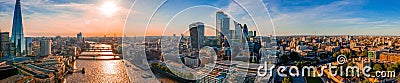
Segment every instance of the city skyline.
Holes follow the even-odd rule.
[[[293,1],[279,0],[181,0],[2,0],[0,6],[0,83],[12,83],[33,82],[37,83],[48,82],[62,83],[67,82],[108,82],[127,83],[131,82],[170,83],[220,83],[224,82],[235,83],[342,83],[356,82],[369,83],[375,82],[384,83],[391,83],[400,82],[400,35],[399,31],[400,25],[400,17],[396,14],[400,13],[400,1],[389,1],[383,2],[368,0],[357,1],[349,0],[306,1],[298,0]]]
[[[36,36],[73,36],[77,33],[81,32],[86,36],[102,36],[106,35],[111,36],[115,35],[120,36],[124,35],[133,36],[158,36],[163,35],[163,30],[165,26],[172,17],[183,9],[193,6],[200,5],[208,5],[220,8],[238,22],[244,24],[248,24],[250,30],[255,30],[255,27],[238,6],[238,5],[231,1],[199,1],[195,3],[188,1],[170,0],[165,2],[157,1],[151,4],[151,1],[137,1],[130,11],[129,10],[134,1],[127,0],[111,1],[90,1],[92,0],[82,1],[71,0],[65,1],[48,1],[22,0],[22,12],[24,20],[24,26],[25,36],[29,37]],[[304,1],[298,1],[294,2],[286,1],[268,1],[264,0],[260,4],[264,4],[268,9],[274,23],[276,31],[276,35],[314,35],[312,34],[322,35],[399,35],[397,28],[400,21],[396,15],[398,9],[399,3],[394,1],[392,3],[364,0],[366,1],[338,1],[332,0],[320,2]],[[11,32],[13,7],[15,0],[8,0],[4,1],[0,1],[0,4],[4,4],[0,8],[0,29],[3,31]],[[210,19],[206,18],[202,18],[205,24],[214,25],[215,9],[210,9],[206,7],[201,7],[193,10],[201,10],[206,13],[192,18],[198,18],[210,15]],[[264,8],[252,7],[258,0],[246,2],[242,0],[236,0],[249,10],[260,10]],[[154,16],[147,29],[146,26],[148,18],[156,7],[161,3],[165,3],[159,9],[159,10]],[[191,19],[187,24],[176,25],[170,24],[178,29],[184,28],[192,22],[197,22]],[[180,30],[174,30],[170,33],[165,33],[165,35],[180,34]],[[270,32],[262,32],[271,29],[267,29],[262,31],[260,35],[268,35]],[[104,11],[104,9],[112,10],[113,15],[109,16],[110,12]],[[270,23],[260,24],[268,27],[267,28],[271,27]],[[112,3],[116,6],[111,5],[112,8],[107,7],[107,3]],[[210,32],[206,31],[206,35],[215,35]],[[178,3],[183,5],[174,5],[170,3]],[[199,13],[191,11],[187,14]],[[130,29],[134,25],[136,30]],[[138,8],[147,5],[147,8]],[[256,18],[258,14],[251,15]],[[177,22],[182,22],[182,21],[176,18]],[[181,18],[186,18],[183,14]],[[124,26],[128,27],[124,31]],[[125,21],[128,23],[125,26]],[[61,28],[63,32],[59,31]],[[125,19],[129,16],[129,19]]]

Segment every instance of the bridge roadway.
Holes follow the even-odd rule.
[[[97,44],[95,45],[94,45],[88,48],[83,48],[81,54],[80,54],[75,58],[80,59],[85,59],[83,60],[92,59],[96,59],[94,60],[102,59],[106,59],[106,60],[110,59],[114,60],[117,59],[121,59],[121,54],[114,54],[111,45],[103,44],[101,45]]]

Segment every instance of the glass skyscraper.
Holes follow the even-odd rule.
[[[200,50],[204,45],[204,31],[205,31],[204,27],[204,23],[200,22],[197,22],[195,23],[189,25],[190,30],[189,28],[190,32],[190,39],[191,45],[194,50]]]
[[[241,32],[243,32],[243,36],[247,39],[249,36],[248,37],[249,33],[246,23],[245,25],[244,23],[243,27],[243,31]]]
[[[230,24],[229,23],[230,19],[224,12],[220,11],[219,10],[216,14],[216,37],[218,41],[218,43],[216,44],[221,45],[222,42],[224,42],[224,36],[229,34],[229,28]],[[218,31],[219,30],[221,31]]]
[[[238,22],[234,21],[235,34],[235,38],[238,39],[242,39],[242,28]]]
[[[32,56],[32,46],[31,45],[33,41],[31,37],[27,37],[25,38],[26,44],[25,42],[26,46],[26,53],[24,53],[28,56]]]
[[[81,32],[77,34],[77,40],[81,42],[83,41],[83,36],[82,32]]]
[[[14,45],[11,45],[15,48],[11,51],[13,51],[14,56],[20,56],[24,54],[25,49],[25,45],[23,29],[22,18],[21,7],[20,0],[16,0],[16,4],[15,5],[13,21],[12,30],[11,43]]]

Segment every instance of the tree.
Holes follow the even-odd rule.
[[[334,59],[335,58],[342,53],[338,52],[335,52],[333,55]]]
[[[384,64],[383,63],[383,68],[386,69],[390,67],[392,65]]]
[[[381,71],[382,69],[381,65],[380,64],[376,64],[373,66],[373,70],[376,71]]]
[[[394,71],[395,69],[394,70],[393,66],[391,66],[387,68],[387,71]]]
[[[350,62],[346,65],[349,66],[356,66],[356,64],[352,62]]]
[[[289,55],[291,59],[298,60],[300,59],[299,53],[295,52],[290,52],[290,55]]]
[[[281,57],[279,58],[284,62],[289,61],[289,57],[288,59],[289,56],[288,55],[284,55]]]
[[[400,64],[398,61],[396,64],[391,65],[391,66],[395,72],[399,72],[399,68]]]
[[[362,82],[363,83],[373,83],[369,80],[367,79]]]
[[[396,62],[395,65],[399,66],[400,64],[400,62]]]
[[[354,54],[350,52],[349,54],[348,52],[348,57],[350,58],[354,58],[353,55]]]
[[[363,56],[367,56],[368,52],[369,51],[365,50],[363,51],[362,51],[361,55]]]
[[[399,83],[400,80],[400,77],[396,77],[396,79]]]
[[[322,59],[328,58],[328,55],[326,53],[322,53],[320,58],[324,58]]]
[[[361,53],[357,51],[356,51],[355,55],[359,56]]]
[[[285,77],[282,82],[283,83],[292,83],[291,80],[291,78],[289,77]]]

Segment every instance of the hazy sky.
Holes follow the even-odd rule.
[[[215,25],[215,12],[221,10],[229,14],[231,18],[243,24],[248,24],[251,30],[256,30],[263,35],[274,34],[272,23],[275,25],[275,31],[277,35],[315,34],[325,35],[338,34],[350,34],[357,35],[361,34],[376,35],[400,35],[400,1],[394,0],[387,0],[383,1],[373,0],[296,0],[135,0],[41,0],[21,0],[25,35],[28,36],[53,36],[57,35],[68,36],[74,36],[81,31],[86,36],[92,36],[115,35],[120,36],[124,34],[130,36],[134,35],[138,36],[145,35],[168,35],[184,33],[188,28],[189,24],[200,21],[207,24],[206,35],[212,35],[216,33],[213,28]],[[0,27],[1,31],[11,31],[13,12],[15,0],[0,0]],[[272,19],[270,18],[266,9],[268,10]]]

